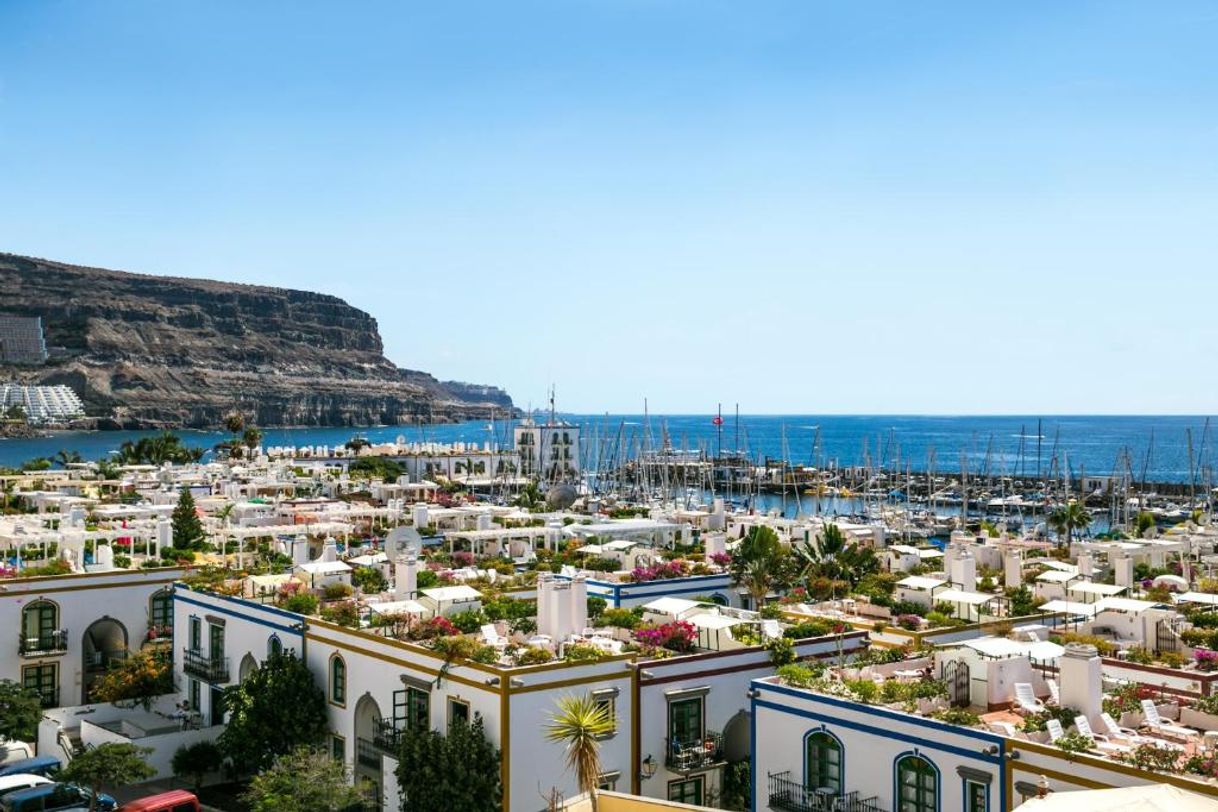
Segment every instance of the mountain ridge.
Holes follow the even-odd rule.
[[[303,290],[96,268],[0,252],[0,313],[41,316],[51,357],[44,367],[0,367],[7,377],[31,383],[64,383],[79,391],[90,415],[103,427],[218,427],[227,413],[239,410],[263,426],[350,426],[477,419],[515,409],[508,394],[498,387],[439,380],[426,372],[400,368],[385,357],[376,318],[333,295]]]

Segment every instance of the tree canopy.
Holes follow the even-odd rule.
[[[402,807],[413,812],[497,812],[501,809],[500,754],[486,738],[481,718],[477,716],[471,724],[454,724],[446,737],[433,730],[413,730],[403,733],[400,746],[398,766],[396,770]]]
[[[125,743],[104,743],[88,749],[73,758],[58,776],[62,780],[88,786],[92,792],[89,809],[96,810],[97,794],[104,788],[115,788],[148,780],[157,773],[145,760],[145,756],[153,751],[149,748],[141,747]]]
[[[174,548],[188,550],[194,550],[202,548],[205,543],[205,535],[202,523],[197,513],[196,505],[189,487],[185,487],[181,489],[179,500],[171,516]]]
[[[733,554],[730,567],[733,581],[747,590],[754,603],[754,608],[760,609],[773,585],[782,579],[787,564],[788,556],[775,531],[768,526],[758,525],[750,527]]]
[[[38,694],[11,680],[0,680],[0,739],[31,741],[37,737],[37,728],[42,716],[41,700]]]
[[[141,438],[135,441],[127,440],[120,445],[117,454],[118,463],[125,465],[161,465],[166,462],[181,464],[199,461],[203,455],[203,449],[184,446],[178,436],[167,431],[160,434]]]
[[[307,747],[299,747],[289,753],[279,756],[272,765],[255,776],[243,798],[249,805],[252,812],[297,812],[304,809],[313,812],[339,812],[362,809],[363,798],[357,788],[352,786],[349,772],[342,761],[336,760],[323,750]]]
[[[291,652],[274,653],[243,681],[228,690],[224,699],[230,718],[217,743],[238,769],[250,771],[268,768],[276,757],[286,754],[301,746],[319,745],[326,735],[328,724],[323,691],[316,684],[306,665]]]

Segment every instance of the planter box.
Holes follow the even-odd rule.
[[[1214,714],[1206,713],[1190,708],[1181,708],[1180,718],[1181,724],[1207,731],[1213,731],[1218,730],[1218,715]]]

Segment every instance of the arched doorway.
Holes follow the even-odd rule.
[[[113,665],[125,660],[128,655],[128,631],[122,623],[108,616],[95,621],[85,630],[82,640],[82,702],[86,704],[90,703],[90,693],[93,683]]]
[[[377,795],[374,799],[379,807],[379,793],[382,782],[382,751],[378,745],[377,739],[382,717],[378,704],[369,694],[365,693],[356,704],[354,717],[355,727],[355,754],[354,777],[357,785],[364,778]]]
[[[241,660],[238,673],[238,681],[242,683],[258,668],[258,663],[251,654],[247,653]]]

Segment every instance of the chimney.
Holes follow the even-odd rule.
[[[299,535],[292,541],[292,558],[294,567],[310,562],[308,538],[303,535]]]
[[[977,564],[973,553],[967,547],[959,550],[952,566],[952,570],[949,575],[949,580],[960,588],[966,591],[975,591],[977,584]]]
[[[1094,567],[1094,561],[1091,552],[1084,550],[1079,553],[1077,557],[1077,564],[1079,574],[1089,579],[1093,575]]]
[[[1018,549],[1007,549],[1004,553],[1003,558],[1004,586],[1010,588],[1014,588],[1022,585],[1022,559],[1023,561],[1022,551]]]
[[[949,581],[954,580],[954,576],[956,568],[955,562],[959,554],[960,549],[956,541],[950,541],[944,548],[942,565],[945,576]]]
[[[1114,570],[1115,580],[1116,585],[1124,587],[1129,587],[1133,586],[1134,580],[1134,563],[1131,557],[1122,553],[1118,553],[1112,562]]]
[[[569,632],[573,634],[581,634],[588,624],[587,603],[587,584],[585,576],[581,574],[574,577],[567,594],[568,606],[567,616],[569,620]]]
[[[109,545],[95,545],[95,563],[97,567],[105,569],[114,569],[114,556],[112,547]]]
[[[724,530],[726,526],[725,503],[723,498],[718,497],[713,500],[712,510],[708,522],[708,529],[713,530]]]
[[[537,599],[537,629],[539,634],[553,636],[554,622],[553,589],[555,585],[553,574],[548,572],[539,572],[536,583]]]
[[[493,528],[492,516],[488,513],[478,513],[476,520],[476,529],[480,531],[489,530]]]
[[[428,526],[429,522],[429,510],[427,504],[416,504],[412,510],[412,520],[415,528],[422,528]]]
[[[159,558],[162,550],[168,547],[172,547],[173,538],[172,523],[169,519],[161,519],[157,522],[155,535],[153,541],[154,548],[151,552],[152,557]]]
[[[1066,645],[1064,654],[1059,659],[1059,674],[1061,697],[1060,703],[1062,707],[1076,708],[1094,725],[1099,724],[1103,698],[1102,685],[1102,663],[1095,646],[1071,643]]]
[[[324,542],[319,560],[323,562],[334,562],[338,560],[336,541],[333,537],[327,537]]]
[[[414,552],[409,550],[405,556],[395,561],[394,600],[404,600],[416,598],[417,590],[417,580],[418,562]]]
[[[716,533],[707,533],[702,536],[705,551],[705,555],[707,562],[711,560],[713,556],[726,553],[726,539],[722,534]]]

